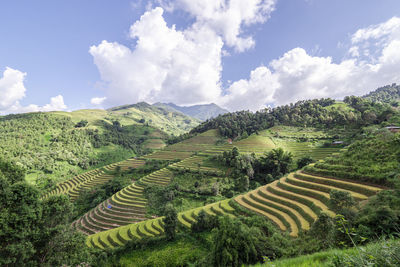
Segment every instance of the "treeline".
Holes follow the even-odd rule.
[[[399,112],[393,107],[384,103],[373,102],[363,98],[351,96],[352,97],[346,97],[344,101],[349,106],[335,106],[335,101],[331,99],[317,99],[300,101],[296,103],[277,107],[272,109],[266,109],[253,113],[249,111],[240,111],[221,115],[214,119],[208,120],[200,125],[191,130],[188,136],[204,132],[211,129],[218,129],[221,135],[232,138],[235,138],[249,135],[276,125],[299,126],[304,127],[331,128],[341,126],[358,127],[373,124],[379,124],[386,121],[400,121]],[[187,138],[186,135],[181,138]]]
[[[400,97],[400,85],[396,85],[395,83],[391,85],[387,85],[376,90],[362,97],[374,102],[378,102],[387,103],[392,105],[397,106],[399,105]]]

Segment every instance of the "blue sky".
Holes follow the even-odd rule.
[[[106,107],[140,101],[156,102],[161,101],[186,105],[214,102],[231,110],[247,109],[256,110],[266,105],[277,105],[313,97],[330,97],[339,98],[348,94],[362,94],[379,86],[400,81],[396,70],[400,65],[396,52],[400,38],[400,1],[396,0],[280,0],[251,0],[255,7],[244,14],[237,15],[241,9],[233,4],[234,0],[204,0],[122,1],[100,0],[96,1],[4,0],[0,5],[0,113],[59,109],[72,110],[81,108]],[[143,40],[143,48],[136,45],[136,40]],[[130,28],[137,21],[137,26],[133,34]],[[154,45],[156,50],[146,49]],[[223,6],[215,6],[216,1]]]

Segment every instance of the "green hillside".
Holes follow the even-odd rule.
[[[397,107],[400,100],[400,85],[396,85],[394,82],[394,84],[385,86],[377,89],[362,97],[375,102],[381,102],[391,104],[395,104]]]
[[[75,256],[53,262],[76,262],[85,259],[95,266],[237,266],[260,263],[276,264],[307,263],[335,263],[337,267],[353,260],[351,250],[334,259],[329,250],[355,248],[364,262],[378,262],[379,253],[398,253],[390,244],[396,244],[396,240],[388,241],[381,251],[378,245],[367,245],[387,237],[396,236],[400,227],[399,154],[399,133],[384,126],[398,122],[399,116],[397,107],[349,96],[343,103],[327,99],[306,101],[257,113],[241,112],[226,114],[203,123],[187,134],[166,141],[167,134],[149,125],[146,118],[133,116],[129,111],[152,112],[154,107],[144,103],[107,110],[85,110],[72,112],[35,113],[0,117],[4,139],[2,148],[15,163],[0,161],[1,194],[3,203],[18,203],[23,200],[29,212],[3,206],[0,214],[6,225],[20,225],[18,231],[29,237],[31,247],[39,249],[42,244],[59,244],[59,251],[73,251]],[[0,232],[3,250],[2,259],[31,259],[42,254],[19,246],[17,251],[13,249],[14,244],[21,244],[21,239],[10,232]],[[37,186],[27,184],[23,179],[34,180],[38,173],[59,181],[56,185],[43,185],[43,179],[37,179]],[[19,251],[27,252],[25,256],[18,257]],[[55,216],[56,222],[49,218],[50,212]],[[372,247],[375,251],[360,255]],[[62,172],[68,173],[62,179],[58,178]],[[72,243],[58,242],[65,239]],[[34,155],[28,151],[40,151]],[[57,256],[61,252],[50,252]]]
[[[229,112],[228,110],[224,109],[213,103],[211,104],[198,105],[190,106],[179,106],[172,103],[156,103],[152,106],[160,107],[171,110],[172,111],[177,111],[187,115],[191,117],[199,119],[200,121],[204,121],[208,119],[214,118],[218,116]]]
[[[316,234],[322,219],[330,221],[332,228],[324,231],[332,231],[330,247],[342,247],[343,243],[360,242],[360,237],[372,240],[380,235],[378,230],[379,226],[373,223],[379,217],[374,217],[379,210],[378,202],[382,207],[393,201],[398,201],[394,195],[381,186],[381,180],[379,172],[373,172],[366,167],[375,161],[373,154],[369,158],[364,154],[369,150],[382,151],[386,153],[380,158],[382,166],[400,166],[396,153],[400,151],[398,147],[398,134],[392,134],[378,130],[368,138],[355,143],[346,150],[336,154],[324,161],[318,162],[266,185],[233,198],[225,197],[225,200],[216,202],[182,211],[177,214],[178,228],[184,233],[189,229],[197,228],[202,212],[208,217],[220,217],[219,224],[224,223],[224,217],[228,216],[232,220],[239,222],[243,218],[261,215],[283,232],[288,232],[288,236],[275,231],[273,236],[281,235],[282,249],[287,249],[289,242],[292,249],[281,255],[292,256],[309,244],[315,243],[305,251],[318,251],[325,248],[327,233]],[[89,236],[87,242],[90,247],[109,248],[124,246],[130,242],[140,243],[139,239],[148,238],[155,238],[159,241],[164,234],[166,226],[162,216],[152,220],[145,220],[137,224],[126,224],[121,227],[110,230],[101,230],[97,233]],[[223,176],[226,170],[217,165],[212,166],[207,161],[207,156],[193,156],[178,163],[172,164],[169,168],[171,172],[166,176],[165,171],[151,178],[143,178],[151,183],[158,183],[168,180],[173,183],[178,174],[172,172],[181,170],[208,175]],[[338,176],[331,172],[327,176],[322,172],[313,171],[316,166],[331,164],[327,170],[338,167],[334,163],[350,156],[352,165],[364,170],[363,177],[372,176],[366,185],[364,180],[357,180],[350,170],[345,176]],[[333,253],[322,253],[311,256],[281,262],[293,267],[296,262],[310,262],[329,261],[333,260]],[[179,237],[180,243],[173,243],[169,246],[161,246],[148,245],[158,251],[158,255],[164,255],[162,251],[171,251],[182,249],[188,245],[187,237],[183,234]],[[294,128],[280,127],[268,130],[273,133],[280,133],[287,138],[293,138],[304,134],[297,131],[286,131]],[[333,200],[341,194],[364,204],[360,206],[353,204],[335,206]],[[335,227],[348,227],[350,221],[355,228],[351,230],[357,241],[352,241],[340,231],[336,232]],[[134,205],[134,199],[124,192],[118,198],[121,206]],[[195,257],[209,257],[208,263],[213,265],[213,255],[207,255],[203,248],[197,247]],[[309,131],[308,139],[327,138],[323,132]],[[96,217],[96,210],[91,219],[90,225],[96,222],[100,225],[105,223],[105,216]],[[120,261],[128,262],[133,260],[129,254],[123,254]],[[392,199],[381,203],[379,199],[388,194],[392,194]],[[198,141],[189,139],[185,142],[200,145]],[[140,179],[137,185],[133,184],[132,188],[145,185]],[[163,259],[152,258],[151,263],[156,264]],[[364,229],[372,229],[368,236]],[[149,262],[137,254],[135,255],[145,262]],[[396,231],[395,225],[391,225],[392,231]],[[353,215],[356,211],[356,216],[347,214],[350,210]],[[344,218],[335,215],[344,213]],[[395,221],[385,222],[390,224],[398,220],[393,217]],[[397,178],[399,172],[394,168]],[[181,181],[175,185],[183,186]],[[266,258],[274,259],[276,255]],[[163,186],[169,186],[167,181]],[[258,254],[261,259],[264,254]],[[209,132],[205,135],[213,136]],[[186,145],[180,147],[185,150]],[[198,242],[193,239],[192,244]],[[344,258],[348,254],[341,254]],[[371,147],[370,142],[376,145]],[[370,204],[365,203],[370,200]]]
[[[4,158],[14,161],[27,172],[26,179],[32,183],[38,179],[45,185],[50,181],[57,182],[62,181],[78,174],[85,170],[94,168],[163,148],[169,134],[178,135],[187,132],[200,122],[196,119],[191,118],[179,112],[171,112],[164,109],[151,106],[145,103],[139,103],[134,105],[114,108],[109,110],[91,109],[68,112],[60,112],[36,113],[2,116],[0,118],[0,149]]]
[[[121,119],[121,123],[132,124],[140,122],[148,124],[157,128],[170,135],[179,135],[187,132],[200,123],[200,120],[188,116],[178,111],[174,111],[163,107],[153,106],[144,102],[135,104],[116,107],[108,110],[110,116],[116,116]]]

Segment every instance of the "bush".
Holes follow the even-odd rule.
[[[207,230],[210,230],[218,226],[218,220],[217,216],[211,216],[207,214],[204,210],[201,210],[198,215],[195,222],[192,224],[191,228],[192,232],[196,233],[203,232]]]
[[[335,255],[332,260],[332,265],[338,267],[345,267],[347,266],[352,267],[375,266],[382,266],[391,267],[400,266],[400,244],[399,240],[384,240],[382,242],[370,245],[364,248],[363,247],[357,248],[351,253],[347,253]]]
[[[313,162],[315,161],[309,156],[304,156],[297,160],[296,165],[297,163],[297,168],[300,169],[308,165]]]
[[[176,235],[176,228],[178,221],[177,217],[177,213],[175,209],[172,204],[168,204],[165,209],[165,218],[163,219],[165,235],[167,240],[174,240]]]

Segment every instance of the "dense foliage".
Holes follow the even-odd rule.
[[[386,104],[371,102],[366,99],[355,97],[347,97],[345,100],[352,108],[345,105],[337,104],[331,99],[320,99],[300,101],[294,104],[281,106],[271,109],[267,109],[253,113],[249,111],[241,111],[221,115],[214,119],[208,120],[190,131],[190,134],[202,133],[210,129],[218,129],[221,135],[232,138],[249,135],[258,131],[269,128],[275,125],[281,125],[330,128],[338,126],[358,127],[369,124],[378,124],[382,122],[390,120],[392,116],[399,113],[394,108]]]
[[[239,192],[244,192],[248,190],[250,185],[253,189],[254,188],[260,185],[269,183],[281,177],[293,168],[293,155],[289,152],[284,151],[282,148],[273,149],[260,157],[257,157],[253,154],[240,154],[237,148],[235,147],[230,151],[224,151],[223,155],[216,156],[216,160],[225,166],[230,167],[230,175],[235,178],[236,190]]]
[[[374,102],[379,102],[391,104],[397,106],[400,99],[400,85],[396,85],[394,82],[394,84],[385,86],[377,89],[373,91],[363,97]]]
[[[143,144],[152,128],[145,126],[122,126],[117,120],[110,124],[103,120],[99,129],[86,128],[87,121],[81,121],[75,125],[69,117],[50,113],[30,113],[28,114],[11,115],[0,117],[0,148],[3,157],[13,161],[28,173],[28,180],[41,179],[46,176],[61,180],[72,176],[86,169],[122,160],[136,154],[149,152],[143,149]]]
[[[311,173],[318,173],[324,175],[355,180],[389,186],[393,186],[396,181],[399,180],[400,166],[400,133],[392,133],[385,129],[379,129],[370,135],[366,135],[361,139],[349,146],[346,152],[336,157],[327,158],[324,163],[319,162],[312,167],[308,166],[304,170]]]
[[[0,265],[5,266],[60,266],[64,264],[75,265],[85,262],[90,263],[92,259],[91,253],[85,244],[85,236],[75,231],[69,224],[74,212],[73,207],[67,196],[52,196],[45,200],[39,199],[40,193],[37,189],[23,181],[23,177],[19,168],[9,163],[1,162],[0,181]]]

